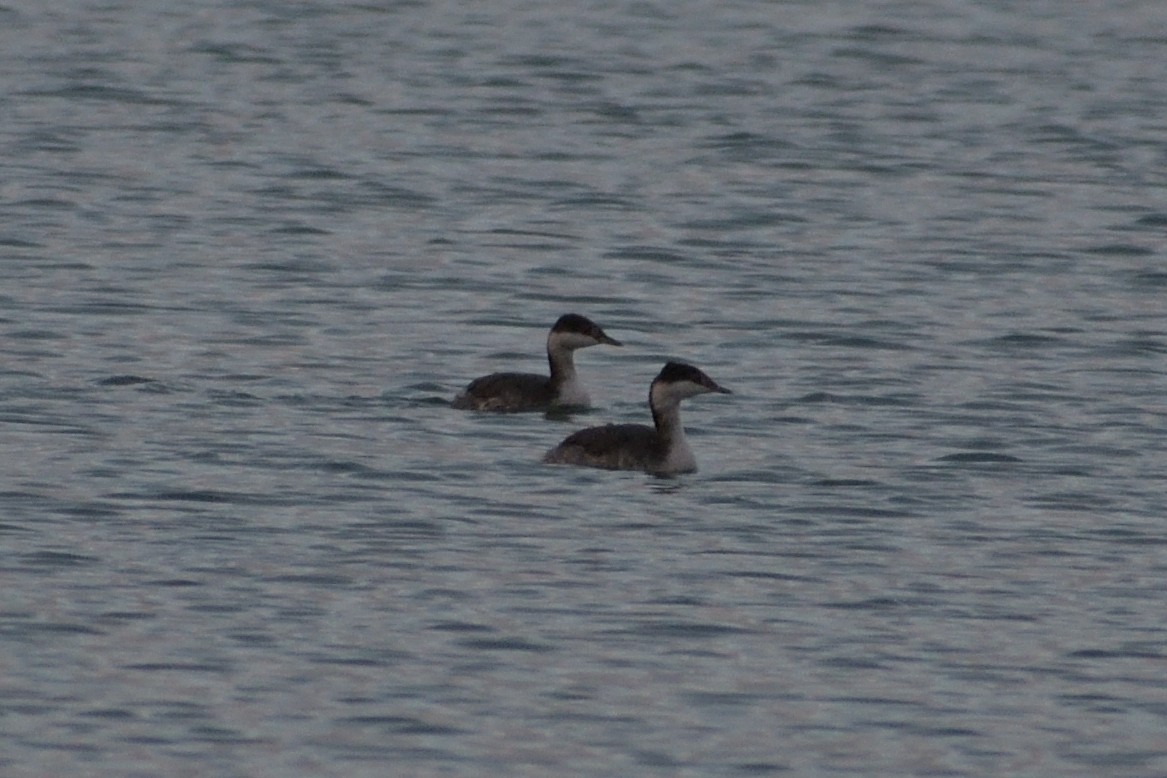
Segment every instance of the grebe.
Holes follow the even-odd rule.
[[[550,330],[546,345],[551,376],[511,372],[490,374],[474,380],[452,402],[453,408],[486,411],[512,412],[544,410],[561,406],[587,406],[590,400],[577,375],[573,358],[574,350],[601,344],[623,346],[620,342],[610,337],[596,324],[582,315],[570,313],[560,317]]]
[[[652,382],[648,397],[655,427],[637,424],[613,424],[588,428],[575,432],[546,454],[542,461],[551,464],[565,464],[624,470],[639,470],[662,475],[696,471],[696,461],[686,439],[680,416],[680,402],[687,398],[710,392],[730,394],[730,390],[721,387],[704,373],[691,365],[669,361]]]

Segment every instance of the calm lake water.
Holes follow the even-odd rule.
[[[1162,2],[514,2],[14,2],[0,6],[0,452],[0,774],[54,776],[1161,776],[1167,773],[1167,23]],[[700,472],[675,479],[539,465],[539,456],[576,427],[647,419],[647,383],[669,357],[693,362],[735,393],[692,399],[684,410]],[[596,408],[567,417],[454,412],[447,401],[473,377],[499,369],[542,370],[546,329],[564,311],[585,313],[626,345],[579,353]]]

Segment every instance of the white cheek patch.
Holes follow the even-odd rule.
[[[556,332],[551,334],[549,341],[549,348],[553,350],[559,350],[563,349],[572,350],[597,345],[598,341],[590,336],[581,333],[571,332]]]
[[[663,405],[670,402],[678,402],[684,399],[710,392],[708,388],[694,382],[686,380],[677,382],[665,383],[659,383],[652,388],[652,400],[654,405]]]

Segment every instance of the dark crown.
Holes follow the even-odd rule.
[[[563,315],[557,320],[552,329],[553,332],[573,332],[583,334],[592,334],[599,330],[599,327],[589,319],[581,315],[573,313],[569,313]]]

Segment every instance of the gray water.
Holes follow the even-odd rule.
[[[1166,775],[1167,767],[1167,15],[1160,0],[1117,2],[399,2],[15,2],[0,7],[0,451],[0,774],[7,776],[307,776]],[[647,421],[647,384],[666,358],[687,359],[736,392],[688,401],[684,413],[701,471],[678,479],[539,465],[540,454],[576,428],[608,421]],[[446,403],[470,378],[499,369],[542,370],[546,329],[564,311],[586,313],[627,345],[578,354],[597,407],[575,416],[494,416],[453,411]]]

